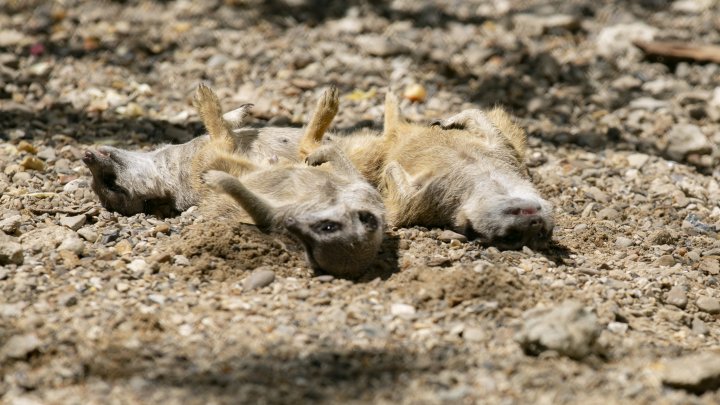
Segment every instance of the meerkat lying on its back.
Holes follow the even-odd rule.
[[[553,227],[552,204],[542,198],[529,180],[524,162],[526,135],[502,109],[497,108],[486,113],[479,110],[467,110],[444,121],[440,125],[426,126],[406,122],[401,117],[397,100],[391,93],[387,95],[385,109],[384,131],[381,136],[372,135],[341,137],[332,139],[347,155],[368,180],[381,189],[388,214],[388,223],[400,227],[418,225],[430,227],[450,227],[473,239],[504,249],[515,249],[527,246],[535,248],[545,246],[551,238]],[[322,134],[311,140],[303,139],[300,145],[301,153],[307,153],[318,147]]]
[[[166,217],[176,215],[190,207],[199,203],[201,198],[200,182],[195,174],[202,170],[193,170],[189,162],[202,163],[207,150],[209,138],[206,134],[181,145],[166,145],[149,152],[123,150],[108,146],[86,150],[83,160],[91,172],[93,189],[106,209],[126,215],[133,215],[142,212]],[[255,165],[269,165],[281,160],[297,161],[298,144],[303,131],[295,128],[268,127],[264,128],[236,128],[231,131],[231,136],[225,139],[228,152],[236,152],[243,155],[246,160]],[[230,120],[237,126],[241,124],[252,105],[248,104],[226,114],[223,125],[230,127]]]
[[[368,183],[339,149],[331,145],[320,147],[308,156],[308,161],[315,166],[327,162],[333,167],[315,167],[297,163],[281,163],[270,166],[258,166],[245,159],[241,153],[227,151],[231,144],[227,140],[232,134],[221,115],[217,98],[209,89],[200,87],[197,94],[197,106],[210,137],[206,151],[193,162],[193,172],[199,168],[212,169],[203,175],[205,184],[220,193],[208,193],[201,204],[204,209],[232,219],[256,224],[260,229],[272,231],[286,230],[304,245],[309,262],[313,267],[337,276],[356,277],[362,274],[376,257],[383,239],[384,227],[384,210],[379,192]],[[338,91],[333,88],[324,93],[306,130],[306,137],[315,137],[315,132],[325,130],[336,114],[338,105]]]

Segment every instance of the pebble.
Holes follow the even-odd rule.
[[[98,238],[98,233],[91,227],[83,227],[78,230],[77,233],[80,236],[84,239],[90,242],[95,242]]]
[[[658,30],[655,28],[640,22],[634,22],[636,23],[620,24],[605,27],[601,29],[596,38],[596,49],[599,54],[608,58],[622,56],[632,49],[636,49],[632,43],[634,41],[649,41],[653,39]]]
[[[611,322],[607,324],[607,329],[612,332],[618,334],[622,334],[626,333],[629,327],[630,326],[626,323],[620,322]]]
[[[450,242],[454,240],[457,240],[461,242],[467,242],[467,237],[464,235],[458,233],[451,230],[444,230],[438,235],[437,239],[444,242]]]
[[[696,302],[697,307],[702,311],[711,314],[716,314],[720,313],[720,301],[715,298],[707,296],[699,296]]]
[[[270,270],[260,269],[256,269],[244,280],[243,285],[243,291],[249,291],[257,289],[262,288],[271,284],[275,279],[275,273]]]
[[[486,336],[486,333],[484,329],[479,327],[465,327],[462,334],[464,340],[472,342],[477,342],[485,340]]]
[[[649,159],[649,155],[643,154],[631,154],[627,156],[628,163],[629,165],[634,168],[639,169],[643,167],[647,162]]]
[[[1,352],[5,357],[13,359],[21,360],[25,358],[31,353],[39,349],[42,343],[36,335],[32,333],[20,335],[15,335],[9,338],[1,350]]]
[[[528,355],[538,355],[544,351],[551,350],[574,359],[581,359],[594,352],[594,344],[602,329],[595,314],[585,309],[579,302],[567,301],[554,308],[534,309],[526,312],[523,316],[524,320],[521,331],[516,335],[516,340]]]
[[[114,247],[115,252],[120,255],[123,255],[132,253],[133,249],[133,248],[132,244],[126,239],[124,239],[116,243]],[[105,244],[106,243],[101,242],[101,244]]]
[[[19,215],[14,215],[0,221],[0,231],[1,231],[7,234],[14,234],[18,229],[22,221],[22,217]]]
[[[697,334],[700,335],[707,335],[709,334],[709,330],[706,324],[702,320],[698,318],[694,318],[692,322],[692,331]]]
[[[371,34],[356,36],[356,42],[360,49],[367,54],[374,56],[381,56],[381,57],[394,55],[403,52],[404,48],[393,42],[388,38],[382,35]]]
[[[152,234],[156,236],[160,234],[169,234],[170,230],[170,226],[166,223],[160,223],[153,228]]]
[[[406,87],[403,93],[403,97],[413,102],[424,102],[427,96],[427,92],[423,86],[419,84],[411,84]]]
[[[86,216],[83,214],[79,215],[73,216],[67,216],[60,219],[60,224],[75,231],[81,228],[86,222]]]
[[[76,305],[78,302],[78,298],[76,294],[72,293],[68,293],[63,295],[58,298],[58,302],[61,306],[68,307]]]
[[[85,246],[83,242],[80,238],[76,237],[71,237],[61,242],[57,249],[60,250],[66,250],[74,253],[77,255],[83,255]]]
[[[152,294],[148,295],[148,300],[159,305],[164,305],[166,299],[163,295],[159,294]]]
[[[597,218],[599,219],[608,220],[613,220],[618,218],[619,216],[619,212],[612,208],[608,207],[608,208],[601,209],[597,214]]]
[[[679,308],[684,309],[688,303],[688,299],[686,289],[684,286],[673,286],[667,295],[666,302]]]
[[[713,275],[718,275],[720,272],[720,263],[717,257],[706,257],[700,262],[699,269],[704,272]]]
[[[668,267],[672,266],[676,264],[676,262],[675,258],[671,255],[662,255],[653,263],[658,266]]]
[[[708,154],[712,152],[712,145],[708,139],[698,126],[691,124],[677,124],[670,129],[667,135],[668,143],[666,153],[672,160],[680,161],[685,158],[688,154]]]
[[[0,265],[4,265],[11,264],[21,265],[24,260],[23,253],[23,249],[22,245],[16,242],[9,240],[0,240]]]
[[[632,239],[625,237],[620,236],[618,237],[617,237],[615,242],[615,246],[623,248],[631,247],[634,243]]]
[[[335,278],[334,276],[330,275],[322,275],[315,277],[316,278],[314,279],[320,282],[330,282],[334,280]]]
[[[671,387],[683,389],[698,394],[711,390],[715,390],[720,388],[720,353],[706,352],[704,353],[695,353],[682,357],[667,361],[662,364],[662,380],[664,384]]]
[[[395,316],[405,317],[409,317],[415,315],[416,311],[414,307],[410,305],[402,303],[393,303],[390,309],[390,313]]]
[[[124,282],[119,282],[115,285],[115,289],[119,292],[125,292],[129,290],[130,288],[129,284],[128,284]]]
[[[182,255],[174,255],[172,259],[174,264],[180,266],[187,266],[191,265],[189,260],[186,256]]]
[[[45,163],[37,157],[33,156],[27,156],[21,161],[20,165],[26,169],[31,170],[42,171],[45,167]]]
[[[146,271],[149,267],[148,263],[143,259],[135,259],[128,263],[126,267],[134,273],[141,273]]]

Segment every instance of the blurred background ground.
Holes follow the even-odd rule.
[[[716,0],[574,1],[130,1],[10,1],[0,3],[0,366],[0,398],[7,403],[235,403],[239,402],[574,403],[719,403],[718,339],[720,232],[720,69],[719,64],[645,55],[632,41],[672,40],[695,44],[720,44],[720,5]],[[226,109],[254,102],[253,119],[257,124],[302,125],[322,88],[336,83],[342,95],[336,128],[380,127],[384,94],[389,86],[404,97],[402,107],[406,116],[421,123],[466,109],[505,105],[530,134],[530,167],[538,186],[557,207],[556,249],[546,252],[502,252],[458,240],[438,229],[393,229],[377,268],[359,282],[316,277],[306,268],[298,247],[285,238],[260,234],[251,227],[228,227],[190,211],[177,218],[124,217],[102,210],[89,187],[89,173],[79,159],[85,147],[104,143],[138,150],[186,140],[202,132],[189,98],[200,80],[215,87]],[[553,350],[529,357],[514,337],[539,314],[523,312],[535,308],[574,308],[565,299],[575,300],[597,316],[597,324],[577,314],[600,337],[573,360]],[[270,285],[244,292],[243,281],[258,267],[276,273]]]

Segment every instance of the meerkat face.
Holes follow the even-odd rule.
[[[285,218],[285,226],[289,232],[300,240],[305,247],[309,261],[314,268],[322,270],[330,274],[342,277],[356,277],[362,275],[375,258],[379,250],[383,239],[384,223],[382,211],[374,210],[358,210],[344,206],[328,209],[323,211],[299,215]]]
[[[552,212],[553,208],[551,203],[540,197],[532,185],[522,178],[495,174],[487,176],[477,183],[468,197],[461,205],[455,219],[455,228],[470,238],[478,240],[487,245],[495,246],[501,249],[519,249],[525,246],[536,249],[545,247],[551,239],[554,223]]]
[[[142,212],[164,216],[175,215],[172,198],[158,189],[158,182],[160,178],[153,160],[154,152],[136,152],[123,150],[107,146],[102,146],[94,150],[86,150],[83,160],[91,172],[93,178],[92,189],[98,196],[102,205],[107,209],[125,215],[132,215]]]

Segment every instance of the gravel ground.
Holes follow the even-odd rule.
[[[720,66],[645,58],[631,39],[668,39],[720,44],[720,4],[717,0],[571,1],[248,1],[65,1],[4,1],[0,6],[0,378],[0,402],[11,404],[62,403],[402,403],[720,403],[720,169]],[[102,209],[89,187],[89,173],[80,160],[83,149],[97,143],[144,150],[166,142],[183,142],[203,131],[189,101],[195,86],[201,79],[216,88],[227,110],[252,101],[256,123],[303,124],[323,86],[335,82],[343,95],[336,127],[380,126],[385,86],[407,93],[402,107],[408,118],[424,122],[469,108],[506,105],[530,134],[530,167],[538,186],[557,208],[556,245],[546,252],[506,251],[482,247],[440,229],[389,229],[379,262],[361,280],[349,281],[311,273],[297,244],[282,235],[264,235],[251,226],[217,223],[192,208],[177,218],[123,217]],[[417,84],[427,92],[426,100],[410,102],[418,93]]]

